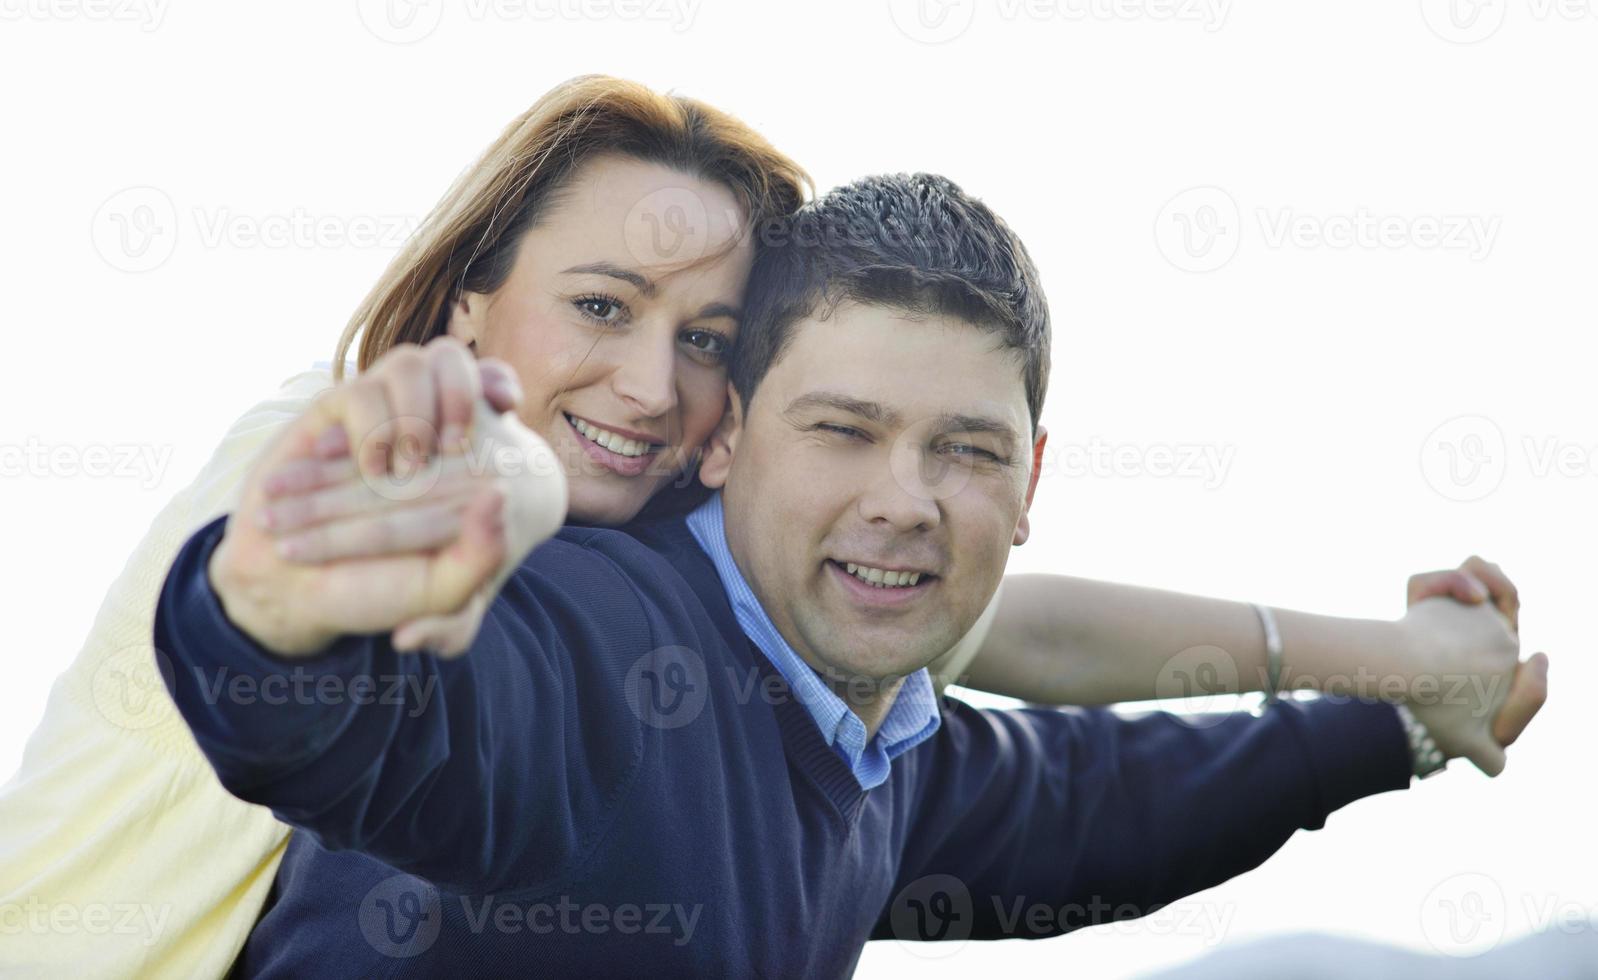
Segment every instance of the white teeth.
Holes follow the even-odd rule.
[[[645,455],[651,448],[649,444],[636,441],[587,423],[581,419],[567,415],[574,427],[584,436],[604,448],[623,456],[634,457]]]
[[[853,563],[844,563],[845,570],[850,574],[868,583],[880,588],[890,588],[914,586],[918,583],[923,573],[887,571]]]

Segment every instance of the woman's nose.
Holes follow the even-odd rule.
[[[672,331],[645,330],[637,330],[620,352],[623,356],[612,376],[612,389],[631,409],[643,417],[654,418],[668,414],[677,404],[675,335]]]

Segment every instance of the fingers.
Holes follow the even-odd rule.
[[[431,357],[415,345],[399,345],[391,349],[384,359],[381,370],[374,372],[373,380],[381,383],[389,410],[388,424],[372,431],[372,438],[387,444],[387,471],[401,478],[410,478],[426,459],[437,453],[438,432],[437,417],[437,396]]]
[[[263,490],[268,498],[311,492],[353,481],[366,483],[360,480],[353,460],[346,457],[335,459],[297,459],[285,463],[267,475],[263,482]],[[342,427],[334,426],[326,431],[342,433]]]
[[[507,555],[505,515],[506,496],[504,488],[496,484],[476,491],[461,515],[460,532],[453,542],[439,551],[428,567],[427,595],[419,607],[434,610],[458,610],[464,607],[473,594],[494,579]]]
[[[462,439],[470,430],[475,405],[483,390],[476,358],[462,343],[446,334],[430,341],[425,349],[432,369],[432,381],[435,389],[440,453],[454,454],[462,452]]]
[[[332,521],[369,517],[381,519],[402,508],[418,506],[467,493],[476,482],[468,460],[462,456],[434,460],[407,484],[384,483],[380,486],[356,475],[352,461],[303,461],[285,467],[267,477],[268,494],[257,516],[262,527],[280,533],[296,531]]]
[[[1516,586],[1496,563],[1489,562],[1473,554],[1460,565],[1460,570],[1472,574],[1484,584],[1491,594],[1495,605],[1510,622],[1511,628],[1518,632],[1518,614],[1520,603]]]
[[[1508,695],[1493,723],[1492,734],[1499,745],[1507,747],[1515,742],[1546,702],[1549,659],[1545,653],[1540,652],[1517,666]]]
[[[324,523],[314,528],[289,534],[278,539],[278,553],[286,560],[307,564],[437,549],[455,540],[460,533],[473,495],[469,493],[420,505],[415,505],[374,516]]]
[[[1482,581],[1468,571],[1452,569],[1415,574],[1409,578],[1407,586],[1407,605],[1413,605],[1426,598],[1437,596],[1447,596],[1467,604],[1473,604],[1487,599],[1490,593]]]
[[[519,404],[524,395],[518,378],[513,368],[503,361],[496,358],[480,358],[477,363],[485,397],[497,412],[513,411]]]

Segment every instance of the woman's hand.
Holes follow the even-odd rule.
[[[393,349],[367,372],[322,395],[266,452],[246,480],[243,498],[211,560],[211,579],[230,618],[268,648],[285,656],[311,655],[343,633],[394,630],[398,649],[432,648],[445,655],[464,653],[497,589],[530,549],[555,531],[565,516],[565,479],[546,444],[513,416],[498,414],[479,397],[486,390],[502,405],[519,397],[509,370],[495,364],[481,374],[475,357],[455,340],[443,337],[424,348],[404,344]],[[339,499],[282,499],[339,471],[349,476]],[[370,551],[371,515],[399,528],[381,553],[351,558],[351,552]]]

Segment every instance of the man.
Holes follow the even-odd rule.
[[[706,483],[726,490],[688,517],[627,533],[567,527],[536,548],[504,583],[466,657],[399,656],[376,622],[293,616],[226,544],[227,518],[201,528],[175,559],[157,610],[155,645],[172,659],[172,696],[228,789],[298,827],[271,904],[238,964],[243,975],[405,975],[443,972],[569,975],[847,975],[867,938],[1039,937],[1157,907],[1255,866],[1293,834],[1355,798],[1407,785],[1415,763],[1401,718],[1389,704],[1321,701],[1193,728],[1163,714],[1127,721],[1105,711],[980,711],[936,700],[925,666],[968,631],[997,588],[1009,547],[1023,543],[1045,437],[1038,427],[1048,369],[1048,315],[1025,249],[987,209],[941,177],[862,180],[815,203],[756,261],[745,316],[754,338],[733,369],[734,406],[700,468]],[[438,588],[459,604],[496,564],[491,508],[476,508]],[[1497,613],[1436,601],[1426,611],[1438,634],[1482,644]],[[1430,704],[1410,731],[1449,744],[1484,723],[1465,705]],[[263,696],[270,686],[314,696]]]

